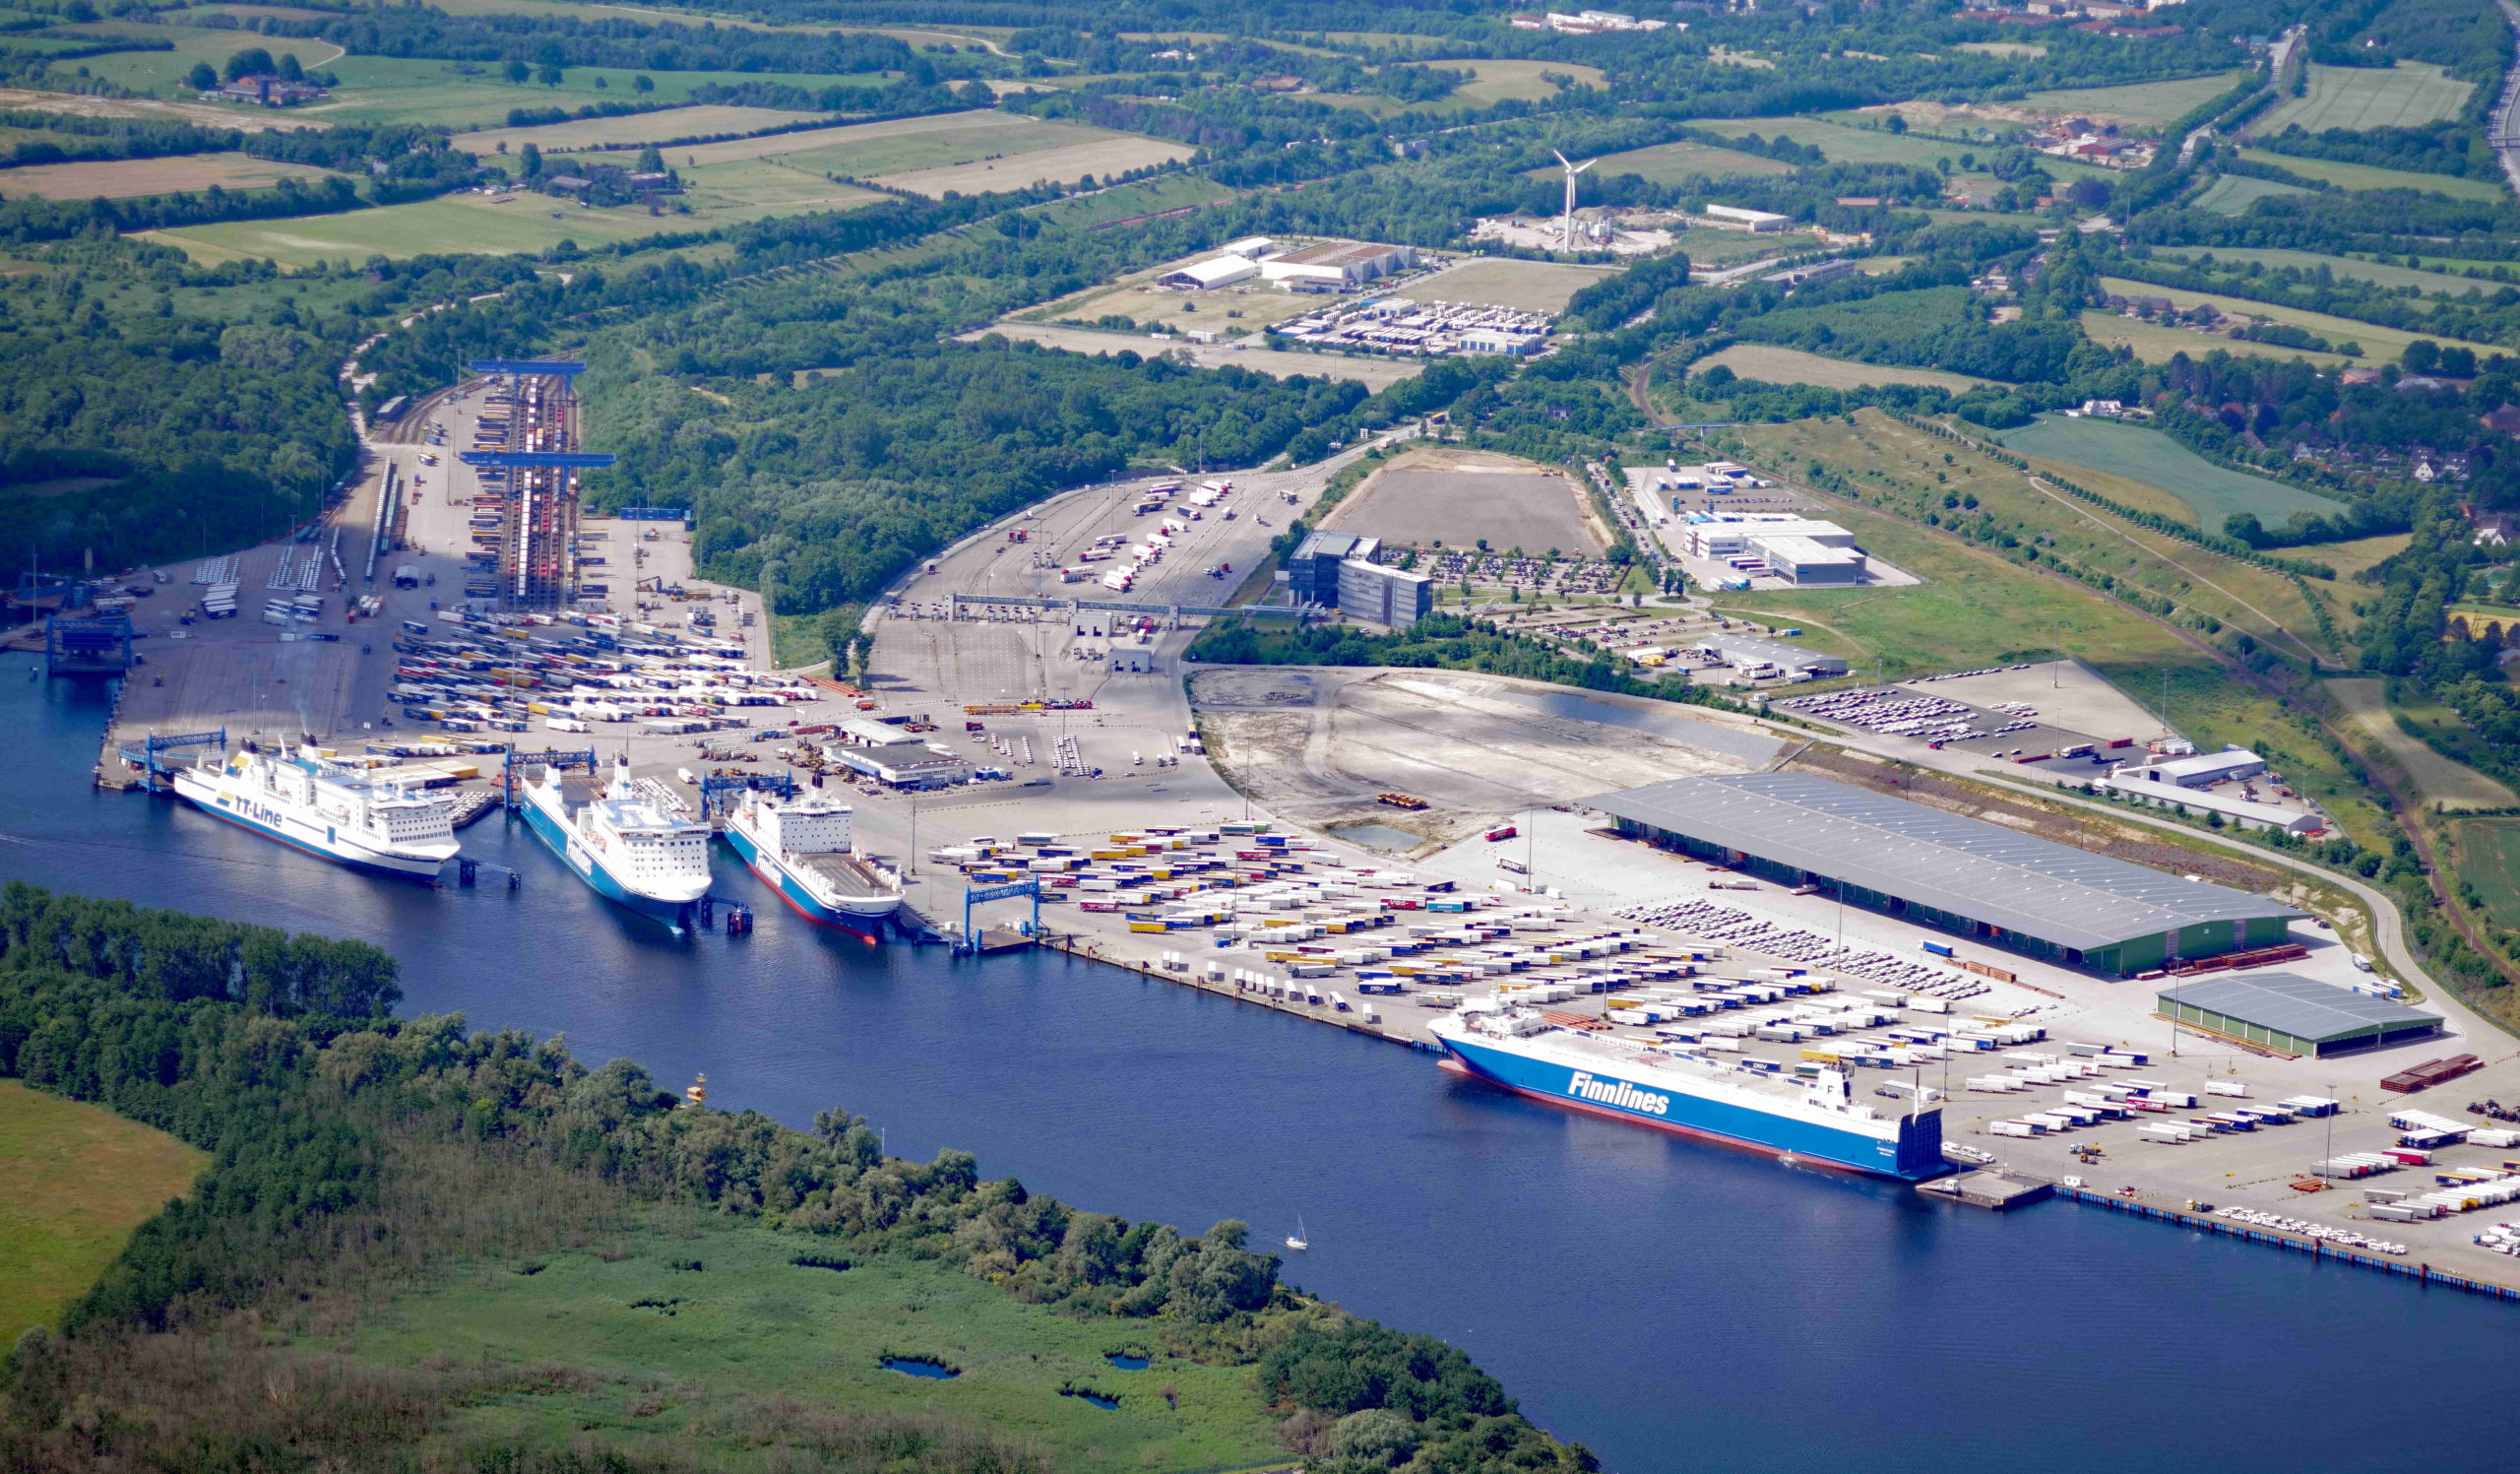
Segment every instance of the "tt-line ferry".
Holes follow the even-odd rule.
[[[1754,1148],[1777,1156],[1909,1181],[1932,1178],[1951,1170],[1942,1154],[1940,1109],[1915,1102],[1904,1115],[1886,1116],[1854,1100],[1850,1076],[1841,1068],[1824,1067],[1806,1081],[1750,1069],[1735,1061],[1645,1047],[1551,1025],[1527,1009],[1440,1017],[1427,1026],[1446,1051],[1445,1065],[1525,1095],[1590,1113]]]
[[[393,781],[376,779],[329,761],[317,748],[304,747],[289,756],[250,749],[174,768],[173,792],[206,813],[312,855],[368,872],[431,881],[461,848],[453,832],[451,805]]]

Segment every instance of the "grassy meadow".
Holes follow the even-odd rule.
[[[134,1229],[187,1190],[208,1163],[207,1155],[150,1127],[122,1119],[99,1107],[66,1100],[0,1079],[0,1345],[12,1343],[29,1327],[51,1324],[61,1309],[85,1291],[120,1251]]]

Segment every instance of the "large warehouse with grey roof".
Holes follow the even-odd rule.
[[[1802,773],[1755,773],[1672,780],[1591,801],[1613,818],[1618,831],[1791,883],[1826,885],[1850,902],[2062,963],[2124,976],[2184,960],[2279,944],[2301,912],[2245,892],[2180,877],[1995,825]]]

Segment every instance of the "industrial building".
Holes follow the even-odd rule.
[[[1791,224],[1791,218],[1781,214],[1739,207],[1711,204],[1704,208],[1703,215],[1713,224],[1758,232],[1780,231]]]
[[[1153,652],[1145,647],[1125,645],[1112,647],[1106,654],[1106,667],[1112,673],[1151,673],[1155,669]]]
[[[1773,537],[1760,540],[1759,545],[1770,574],[1796,586],[1852,585],[1862,583],[1866,570],[1866,554],[1851,547],[1831,545],[1812,539],[1797,537]]]
[[[1412,247],[1336,241],[1293,249],[1263,258],[1258,264],[1261,277],[1291,289],[1341,289],[1417,266],[1418,254]]]
[[[2123,768],[2098,782],[2138,801],[2161,806],[2194,810],[2200,813],[2218,814],[2241,829],[2272,828],[2299,835],[2317,834],[2328,826],[2321,814],[2260,801],[2242,797],[2181,787],[2172,783],[2152,781],[2135,776],[2149,769]]]
[[[1723,631],[1691,647],[1701,657],[1720,662],[1755,678],[1766,673],[1822,678],[1847,674],[1850,664],[1842,657],[1827,655],[1780,641]]]
[[[1260,267],[1245,256],[1230,253],[1208,260],[1197,262],[1166,274],[1158,279],[1158,285],[1192,289],[1209,289],[1251,280],[1259,275]]]
[[[1823,885],[1850,903],[2055,962],[2124,976],[2190,959],[2281,944],[2303,913],[2251,894],[2164,872],[1804,773],[1753,773],[1673,780],[1591,801],[1612,817],[1619,832],[1789,883]]]
[[[2433,1037],[2441,1034],[2443,1019],[2399,1003],[2293,974],[2274,973],[2205,979],[2166,989],[2159,993],[2157,1014],[2186,1027],[2298,1057],[2332,1057]]]
[[[1796,585],[1859,584],[1866,574],[1866,555],[1854,545],[1854,536],[1838,524],[1787,514],[1736,514],[1717,517],[1700,514],[1689,519],[1683,533],[1688,553],[1699,558],[1731,562],[1739,568],[1745,559],[1763,565],[1750,570],[1772,575]]]
[[[2184,788],[2200,788],[2231,780],[2254,777],[2267,771],[2267,762],[2253,751],[2229,745],[2221,751],[2174,757],[2120,768],[2117,775],[2141,782]]]
[[[1289,558],[1283,575],[1294,602],[1337,609],[1344,614],[1401,628],[1433,611],[1433,580],[1427,576],[1378,564],[1373,560],[1380,546],[1379,539],[1317,530],[1307,536]]]

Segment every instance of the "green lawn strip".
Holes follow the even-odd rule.
[[[2157,128],[2233,90],[2245,74],[2235,71],[2196,77],[2106,87],[2029,93],[2017,105],[2023,108],[2057,114],[2082,114]]]
[[[2362,361],[2336,353],[2300,350],[2206,334],[2194,329],[2156,323],[2094,307],[2079,314],[2085,335],[2103,346],[2128,348],[2141,362],[2164,363],[2182,352],[2193,356],[2219,350],[2236,356],[2299,359],[2325,367],[2353,366]]]
[[[648,1433],[739,1448],[739,1433],[683,1405],[704,1380],[710,1400],[786,1398],[815,1412],[948,1414],[1047,1449],[1056,1467],[1084,1471],[1238,1468],[1280,1452],[1250,1367],[1209,1367],[1164,1354],[1155,1324],[1067,1317],[942,1265],[898,1254],[842,1255],[814,1237],[666,1210],[615,1243],[516,1263],[458,1262],[422,1291],[399,1294],[355,1340],[358,1357],[410,1368],[431,1362],[581,1370],[592,1377],[541,1376],[538,1391],[510,1393],[464,1415],[477,1432],[536,1436],[560,1444],[581,1432]],[[918,1378],[884,1367],[885,1356],[930,1359],[960,1371],[952,1379]],[[1123,1373],[1104,1359],[1117,1350],[1156,1356],[1149,1370]],[[1061,1393],[1062,1386],[1117,1396],[1115,1411]],[[844,1271],[792,1262],[814,1253],[852,1261]]]
[[[2236,248],[2215,247],[2153,247],[2154,254],[2196,264],[2209,257],[2216,265],[2259,264],[2271,269],[2290,267],[2312,272],[2323,266],[2339,279],[2365,281],[2387,288],[2400,289],[2411,287],[2428,295],[2459,296],[2473,291],[2488,296],[2505,285],[2447,272],[2422,270],[2401,265],[2376,263],[2356,257],[2283,248]]]
[[[2302,186],[2237,175],[2222,175],[2192,201],[2195,208],[2233,217],[2244,215],[2257,200],[2278,195],[2312,193]]]
[[[2201,303],[2213,305],[2220,311],[2298,326],[2335,343],[2352,342],[2362,348],[2364,361],[2371,363],[2396,360],[2408,344],[2422,337],[2446,346],[2463,344],[2483,355],[2507,352],[2493,345],[2465,341],[2437,335],[2386,327],[2359,320],[2264,302],[2226,293],[2197,292],[2118,278],[2101,277],[2103,288],[2111,294],[2164,296],[2183,311]]]
[[[2281,527],[2299,512],[2327,517],[2349,510],[2340,502],[2279,481],[2232,471],[2207,461],[2158,430],[2091,417],[2043,417],[2033,424],[2001,433],[1997,438],[2010,451],[2126,478],[2153,486],[2184,502],[2200,527],[2218,532],[2227,517],[2243,512],[2256,514],[2267,528]]]
[[[52,1324],[61,1308],[86,1290],[121,1250],[135,1228],[187,1190],[209,1161],[207,1155],[150,1127],[122,1119],[99,1107],[69,1101],[9,1081],[0,1081],[0,1345],[11,1344],[30,1326]]]
[[[2409,189],[2446,195],[2452,198],[2484,202],[2501,202],[2509,199],[2509,190],[2498,180],[2466,178],[2394,169],[2350,162],[2294,156],[2255,149],[2241,149],[2239,158],[2277,167],[2306,178],[2322,180],[2344,190],[2359,191]]]
[[[2340,67],[2312,63],[2307,68],[2305,95],[2283,101],[2247,128],[2251,136],[2273,136],[2296,124],[2314,134],[2330,129],[2360,131],[2385,127],[2411,127],[2458,116],[2469,100],[2472,85],[2452,78],[2436,65],[2402,61],[2385,68]]]
[[[2494,817],[2458,819],[2447,825],[2457,853],[2456,868],[2459,876],[2478,891],[2484,914],[2493,926],[2507,932],[2520,932],[2520,818]]]

